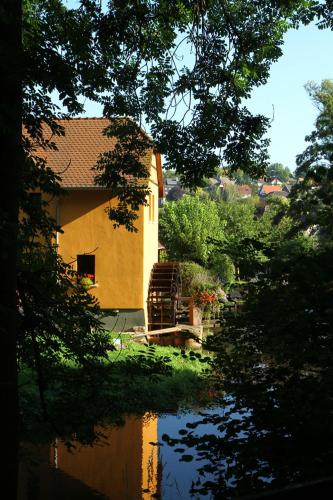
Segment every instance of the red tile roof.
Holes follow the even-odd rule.
[[[268,185],[266,184],[261,187],[260,194],[268,194],[273,192],[282,191],[282,186],[280,185]]]
[[[58,150],[38,150],[36,153],[46,159],[47,164],[54,172],[60,176],[62,180],[61,184],[63,188],[98,188],[93,180],[98,173],[92,169],[96,164],[100,154],[112,150],[116,144],[116,138],[103,135],[103,131],[111,122],[105,118],[75,118],[67,120],[58,120],[59,124],[64,127],[65,132],[65,136],[53,136],[49,128],[45,126],[44,135],[44,139],[49,139],[56,144]],[[147,154],[144,161],[149,169],[151,164],[151,155]]]

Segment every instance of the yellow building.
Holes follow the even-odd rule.
[[[147,299],[150,274],[154,263],[158,262],[158,200],[163,194],[162,172],[160,155],[152,150],[148,150],[144,160],[150,174],[148,185],[151,192],[149,196],[149,205],[139,209],[136,225],[138,232],[133,234],[122,227],[115,229],[106,212],[109,206],[118,202],[110,199],[110,193],[108,189],[96,186],[94,179],[96,172],[92,171],[101,153],[112,150],[116,143],[114,138],[109,138],[101,133],[110,122],[105,118],[81,118],[59,121],[65,130],[65,136],[53,138],[58,150],[43,152],[48,166],[61,177],[61,184],[67,194],[50,203],[51,211],[63,231],[57,234],[58,251],[66,263],[70,263],[79,274],[92,274],[94,283],[90,291],[99,301],[101,307],[109,318],[107,325],[111,328],[126,330],[135,325],[147,325]]]

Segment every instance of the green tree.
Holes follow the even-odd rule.
[[[223,227],[220,222],[217,206],[215,202],[209,200],[203,201],[198,196],[185,196],[180,201],[166,203],[161,210],[160,215],[160,237],[166,248],[170,260],[191,260],[205,266],[208,262],[213,245],[207,239],[214,237],[223,237]]]
[[[309,147],[298,157],[299,167],[305,173],[305,181],[295,188],[290,197],[290,209],[272,200],[262,219],[262,239],[269,241],[269,259],[265,274],[252,284],[250,294],[244,314],[226,326],[219,340],[214,339],[213,346],[218,352],[216,368],[224,372],[222,386],[233,402],[230,411],[242,417],[223,421],[227,443],[224,436],[213,443],[209,436],[188,440],[190,447],[197,446],[201,455],[211,463],[207,470],[214,471],[215,479],[209,486],[218,495],[227,495],[229,488],[227,479],[232,475],[235,479],[232,494],[240,494],[272,488],[285,488],[296,483],[308,484],[310,480],[321,479],[330,474],[326,466],[326,457],[332,454],[332,440],[326,438],[333,435],[332,402],[332,373],[333,331],[332,289],[333,278],[332,255],[332,142],[332,83],[325,80],[321,85],[308,85],[310,94],[320,110],[315,131],[308,137]],[[327,486],[324,481],[314,491],[326,494]],[[261,481],[262,476],[271,478],[269,486]],[[274,457],[282,455],[286,457],[284,465]],[[245,431],[246,440],[239,440],[240,431]],[[186,439],[173,442],[182,446],[187,444]],[[248,483],[245,464],[252,478]],[[221,460],[220,450],[228,450]],[[281,211],[290,215],[281,219]],[[255,457],[250,456],[254,446],[256,450]],[[228,470],[222,468],[228,462]],[[204,479],[201,491],[205,491]]]
[[[176,201],[180,199],[184,196],[185,193],[181,186],[177,185],[172,188],[171,189],[166,197],[166,200],[169,201]]]
[[[223,283],[223,284],[230,285],[235,281],[236,277],[236,271],[235,266],[230,256],[222,253],[214,252],[212,255],[211,260],[210,267]]]
[[[257,236],[257,223],[255,215],[256,211],[255,204],[241,200],[230,202],[220,202],[218,206],[220,220],[224,228],[224,240],[220,244],[217,240],[216,255],[221,252],[229,256],[232,260],[237,269],[237,274],[244,278],[249,272],[250,261],[252,261],[257,252],[253,244]]]
[[[250,176],[240,169],[237,169],[237,170],[231,173],[232,178],[239,184],[252,184],[254,183],[253,178],[250,177]],[[227,171],[228,173],[228,169],[226,169]]]
[[[317,232],[331,240],[333,235],[333,214],[332,210],[333,188],[333,80],[323,80],[320,85],[310,82],[305,87],[319,112],[315,125],[315,130],[305,138],[309,145],[302,154],[297,156],[297,174],[305,175],[304,182],[298,184],[295,188],[292,199],[291,212],[299,221],[299,227]]]
[[[231,258],[238,271],[237,275],[243,279],[254,278],[260,272],[265,272],[274,250],[279,244],[281,240],[288,232],[291,228],[291,219],[286,214],[288,206],[272,200],[269,204],[269,208],[262,216],[258,217],[257,212],[257,207],[253,200],[241,200],[233,203],[221,202],[218,205],[220,221],[223,228],[223,241],[213,240],[216,246],[214,251],[211,254],[211,263],[215,267],[214,259],[218,257],[220,253],[225,254]]]
[[[296,172],[298,175],[302,174],[306,174],[321,166],[329,167],[332,162],[333,140],[333,81],[325,79],[319,84],[312,82],[308,82],[305,87],[313,103],[319,112],[315,124],[315,130],[305,138],[306,142],[310,143],[304,152],[297,157],[297,162],[298,168]]]
[[[267,171],[266,172],[269,177],[278,177],[279,180],[284,183],[289,181],[289,180],[292,176],[292,174],[289,168],[280,163],[272,163],[267,167]]]

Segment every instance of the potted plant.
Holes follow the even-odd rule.
[[[202,313],[202,317],[207,323],[212,317],[212,316],[218,313],[220,309],[221,290],[217,290],[215,286],[204,285],[196,288],[192,295],[194,305],[200,309]]]
[[[78,278],[78,284],[87,290],[92,287],[94,286],[94,280],[95,278],[93,274],[84,273],[83,275],[78,275],[77,280]]]

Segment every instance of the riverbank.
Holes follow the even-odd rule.
[[[182,406],[195,407],[204,405],[211,399],[210,378],[210,357],[202,353],[180,348],[151,345],[147,346],[124,341],[123,348],[108,352],[108,358],[83,367],[79,367],[66,360],[56,366],[50,367],[45,366],[43,377],[44,389],[40,398],[37,373],[33,369],[23,368],[20,374],[20,394],[22,411],[23,434],[29,436],[34,435],[37,440],[45,435],[58,434],[70,436],[73,432],[83,434],[84,439],[91,439],[91,429],[100,422],[120,423],[125,415],[161,411],[176,411]]]

